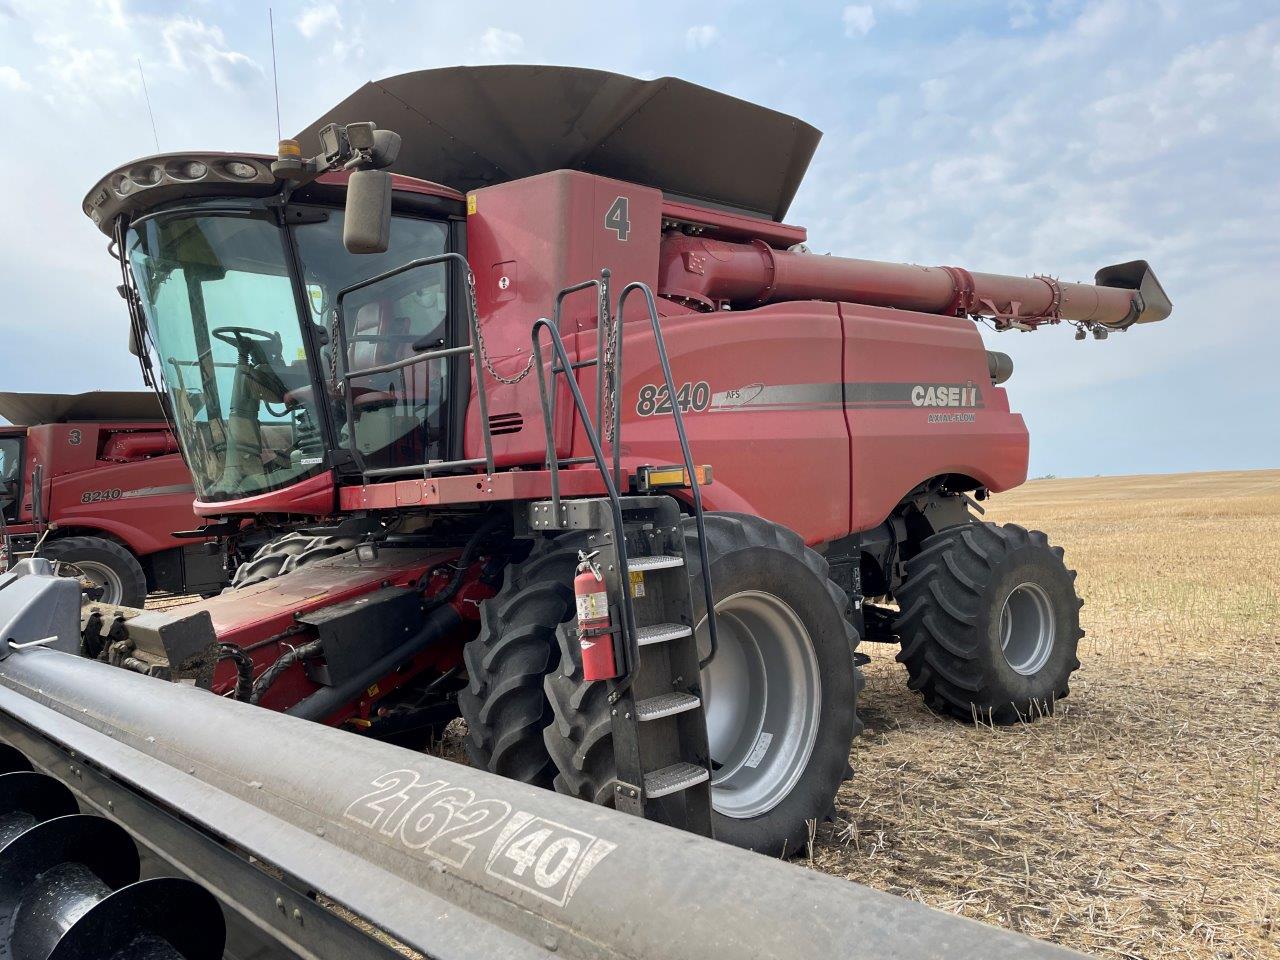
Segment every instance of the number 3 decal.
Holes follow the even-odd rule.
[[[629,202],[627,197],[619,196],[613,203],[606,214],[604,222],[605,228],[614,232],[620,241],[625,242],[628,238],[631,226],[629,219]]]

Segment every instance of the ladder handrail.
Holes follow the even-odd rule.
[[[597,373],[595,430],[598,437],[603,438],[603,425],[605,394],[606,390],[602,362],[606,340],[606,331],[611,329],[612,320],[608,312],[610,300],[609,293],[610,269],[602,269],[600,278],[595,278],[565,287],[557,295],[553,307],[551,322],[558,331],[561,325],[563,303],[570,295],[592,288],[597,290],[596,356],[590,360],[571,362],[567,369],[574,370],[595,366],[602,369]],[[548,433],[546,465],[551,474],[552,501],[558,511],[559,504],[559,469],[561,460],[556,453],[552,435]],[[556,408],[556,395],[553,389],[545,402],[549,405],[553,422]],[[583,420],[584,429],[589,431],[593,428],[590,420]],[[553,365],[553,386],[554,375],[565,371]]]
[[[630,586],[630,573],[624,536],[624,522],[618,488],[609,471],[599,437],[590,425],[590,416],[580,388],[572,373],[573,369],[559,329],[551,320],[540,318],[533,324],[531,337],[552,466],[553,516],[559,518],[559,502],[551,411],[548,400],[547,377],[544,368],[540,333],[545,328],[550,334],[550,342],[562,370],[552,370],[552,387],[558,374],[564,373],[578,415],[583,424],[598,469],[605,483],[614,527],[614,542],[618,560],[622,599],[625,648],[628,662],[626,675],[613,691],[615,695],[630,686],[639,658],[639,649]]]
[[[338,343],[329,346],[337,351],[335,369],[341,369],[344,410],[349,440],[349,453],[364,477],[422,473],[424,477],[433,472],[467,466],[485,465],[487,475],[495,472],[487,399],[480,348],[477,308],[473,292],[474,277],[467,259],[458,252],[448,252],[413,260],[392,269],[341,288],[335,298],[336,330]],[[417,364],[469,352],[472,356],[484,456],[483,461],[477,458],[454,461],[429,462],[417,465],[369,470],[355,440],[355,410],[350,384],[353,379],[406,368]],[[470,341],[468,345],[424,351],[401,361],[354,370],[348,369],[347,354],[350,343],[346,333],[343,302],[348,295],[413,269],[451,261],[461,265],[468,292],[465,298]]]
[[[698,546],[707,616],[709,656],[700,659],[700,669],[716,656],[718,648],[715,608],[706,538],[702,496],[677,394],[652,289],[643,281],[633,281],[625,286],[620,295],[615,321],[621,326],[624,315],[625,301],[633,292],[640,291],[644,299],[654,336],[655,345],[667,390],[673,419],[690,487],[694,517],[698,535]],[[619,332],[613,374],[615,381],[613,388],[616,397],[622,381],[622,348],[623,338]],[[620,431],[620,419],[613,446],[615,471],[619,467]]]

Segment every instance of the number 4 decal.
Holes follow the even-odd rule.
[[[628,238],[631,226],[629,219],[629,202],[627,197],[619,196],[613,203],[606,214],[604,222],[605,228],[614,232],[620,241],[625,242]]]

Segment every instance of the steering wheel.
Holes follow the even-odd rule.
[[[209,333],[217,339],[236,348],[241,357],[248,359],[252,354],[257,354],[260,360],[266,360],[266,348],[274,346],[278,352],[280,345],[280,334],[256,328],[237,326],[226,326],[212,329]]]

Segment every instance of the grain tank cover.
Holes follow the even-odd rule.
[[[403,136],[402,149],[391,171],[439,183],[464,191],[560,169],[572,169],[659,188],[671,196],[781,220],[794,197],[822,133],[794,117],[672,77],[646,81],[598,70],[543,66],[481,66],[424,70],[369,82],[320,117],[299,135],[305,155],[319,153],[318,130],[329,122],[345,123],[370,120]]]
[[[131,422],[162,421],[164,416],[155,393],[148,391],[92,391],[75,395],[35,393],[0,392],[0,415],[12,423],[27,426],[63,422]]]

